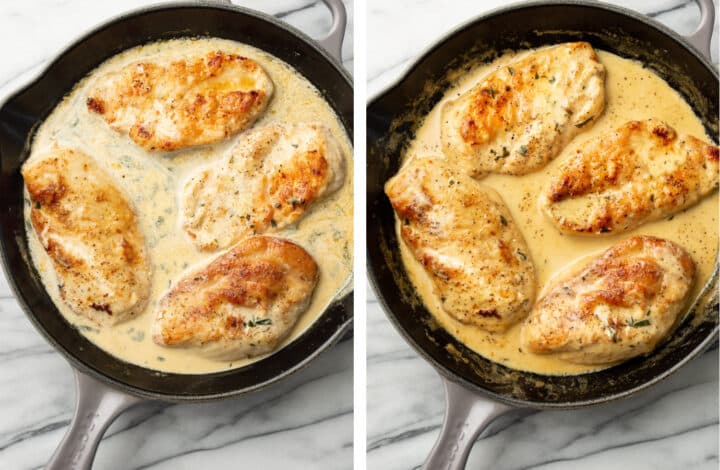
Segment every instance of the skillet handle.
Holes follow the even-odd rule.
[[[342,46],[344,38],[347,20],[346,10],[342,0],[322,0],[329,9],[332,15],[332,23],[330,31],[323,37],[316,40],[329,54],[339,62],[342,63]]]
[[[462,386],[442,377],[446,391],[446,409],[444,421],[440,435],[423,466],[422,470],[461,470],[465,468],[469,454],[478,435],[492,423],[498,417],[511,411],[511,407],[478,395]]]
[[[696,0],[699,6],[701,15],[699,27],[694,32],[684,37],[687,41],[701,52],[707,59],[711,59],[711,41],[713,32],[715,13],[714,0]]]
[[[143,400],[112,388],[81,372],[74,370],[77,390],[76,409],[69,428],[66,434],[45,468],[49,470],[91,470],[98,445],[105,431],[119,414]]]

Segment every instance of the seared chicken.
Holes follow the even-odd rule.
[[[206,266],[180,279],[160,300],[157,314],[153,327],[153,340],[161,346],[197,348],[199,353],[218,360],[234,360],[270,352],[287,336],[301,314],[307,307],[318,278],[318,268],[312,257],[302,247],[284,239],[269,237],[251,237],[239,243],[227,252],[217,257]]]
[[[224,248],[245,237],[279,230],[298,221],[313,204],[336,190],[342,185],[345,175],[345,160],[338,144],[326,128],[318,124],[303,124],[289,125],[271,124],[245,133],[221,161],[196,173],[186,183],[182,197],[182,223],[185,230],[199,248],[205,250]]]
[[[554,158],[572,137],[591,124],[604,108],[604,69],[590,44],[583,42],[562,44],[542,49],[489,74],[470,90],[457,99],[446,104],[442,111],[441,139],[444,153],[465,171],[476,177],[488,172],[521,175],[537,170]]]
[[[445,311],[461,322],[478,326],[489,331],[500,331],[520,320],[527,314],[534,296],[535,284],[534,268],[525,240],[498,194],[488,188],[484,188],[471,178],[461,173],[456,174],[440,160],[433,158],[415,158],[386,183],[385,190],[398,217],[403,240],[430,276]]]
[[[187,147],[217,142],[246,128],[264,111],[273,92],[273,84],[261,66],[251,59],[219,51],[200,56],[191,56],[171,62],[137,62],[100,77],[95,84],[87,100],[87,109],[102,116],[113,129],[129,135],[132,140],[147,151],[170,151]]]
[[[614,131],[590,141],[560,166],[551,179],[549,187],[541,194],[541,204],[545,212],[557,227],[566,232],[582,234],[600,234],[626,231],[647,222],[672,215],[694,204],[718,186],[718,148],[689,135],[678,135],[673,128],[662,122],[652,119],[645,121],[631,121]]]
[[[144,237],[140,230],[134,209],[111,177],[88,155],[72,149],[57,148],[27,162],[21,170],[31,201],[30,218],[38,239],[51,258],[57,277],[61,297],[75,312],[101,325],[115,324],[141,311],[150,293],[150,268]]]
[[[569,362],[585,364],[606,364],[624,360],[650,352],[670,333],[685,305],[695,276],[695,265],[689,254],[681,247],[669,241],[649,236],[639,236],[627,239],[615,245],[578,271],[556,281],[546,288],[522,327],[521,340],[524,348],[538,354],[555,354]]]

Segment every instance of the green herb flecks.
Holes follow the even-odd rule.
[[[308,238],[308,243],[312,245],[313,245],[324,235],[324,231],[314,231]]]
[[[245,324],[249,327],[264,326],[271,325],[273,321],[269,318],[254,318],[250,320]]]
[[[648,326],[651,324],[650,319],[647,318],[639,320],[635,320],[631,318],[627,325],[628,326],[635,328],[643,327]]]
[[[526,145],[521,145],[520,150],[519,148],[519,153],[523,156],[525,156],[527,152],[528,149]]]
[[[508,71],[512,77],[513,74],[514,76],[514,69],[512,67],[508,67]]]
[[[507,220],[506,219],[503,215],[500,215],[500,221],[503,226],[507,226],[508,224]]]

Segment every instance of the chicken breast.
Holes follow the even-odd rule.
[[[534,295],[535,285],[534,268],[525,240],[498,194],[491,189],[483,187],[466,175],[453,173],[441,160],[433,158],[414,158],[386,183],[385,190],[398,217],[403,240],[431,278],[444,310],[459,321],[491,331],[500,331],[522,319],[528,312]]]
[[[273,92],[273,84],[261,66],[254,60],[233,54],[217,51],[201,56],[191,56],[170,62],[137,62],[100,77],[94,85],[87,100],[88,111],[99,114],[115,130],[129,135],[133,141],[147,151],[171,151],[187,147],[217,142],[246,128],[264,111]]]
[[[444,153],[458,165],[477,178],[487,172],[520,175],[540,169],[556,156],[569,140],[586,127],[603,111],[605,98],[604,87],[605,70],[590,44],[578,41],[544,48],[489,74],[470,90],[455,100],[448,102],[442,110],[441,139]]]
[[[536,354],[555,354],[567,361],[584,364],[606,364],[624,360],[650,352],[668,335],[676,324],[686,302],[695,277],[695,265],[689,254],[680,246],[670,241],[648,236],[637,236],[620,242],[578,270],[560,278],[546,288],[522,327],[521,342],[526,349]]]
[[[233,360],[265,353],[273,350],[287,336],[301,314],[307,307],[318,278],[318,265],[303,248],[287,240],[271,237],[251,237],[241,242],[200,269],[179,280],[161,299],[153,326],[153,340],[161,346],[196,348],[199,353],[218,360]]]
[[[247,236],[280,230],[298,221],[312,205],[338,189],[345,179],[345,160],[338,144],[327,129],[319,124],[302,124],[290,125],[272,124],[246,132],[221,161],[198,172],[186,182],[182,197],[182,226],[201,250],[213,250],[226,247]]]
[[[30,220],[40,242],[51,258],[57,278],[60,295],[73,311],[101,325],[112,325],[130,317],[144,309],[150,291],[150,265],[143,235],[139,227],[134,208],[110,176],[89,156],[80,151],[64,148],[56,148],[25,163],[22,172],[31,202]]]
[[[718,148],[689,135],[678,135],[673,128],[660,121],[651,119],[644,121],[631,121],[614,131],[590,141],[560,166],[550,179],[550,184],[540,197],[540,202],[546,214],[558,228],[566,232],[580,234],[611,234],[626,231],[647,222],[672,215],[694,204],[718,186]]]

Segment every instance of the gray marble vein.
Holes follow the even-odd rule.
[[[521,470],[631,469],[635,470],[718,469],[718,350],[713,348],[656,387],[628,400],[576,411],[542,411],[519,418],[477,441],[469,458],[468,469]],[[418,468],[432,447],[439,432],[444,409],[444,390],[438,374],[408,346],[384,315],[373,293],[369,288],[367,308],[367,430],[368,468],[392,470]],[[382,1],[368,0],[368,97],[372,97],[399,78],[417,56],[446,32],[475,16],[505,4],[500,0],[439,2],[415,0]],[[692,0],[620,0],[613,2],[650,15],[680,33],[686,34],[694,30],[699,20],[699,10]],[[716,33],[713,39],[713,59],[717,64],[717,37]]]
[[[352,442],[353,434],[352,341],[346,340],[322,355],[306,369],[273,387],[246,397],[194,405],[143,404],[123,414],[109,429],[98,451],[95,468],[105,470],[150,469],[235,468],[241,462],[247,468],[279,469],[297,468],[352,469]],[[5,276],[0,274],[0,412],[0,469],[22,470],[42,468],[66,431],[75,405],[74,380],[70,366],[34,329],[14,298]],[[93,0],[41,0],[32,2],[0,2],[0,49],[5,60],[0,72],[0,101],[42,70],[58,51],[81,33],[122,12],[153,3],[146,0],[126,0],[122,2],[100,2]],[[277,16],[315,38],[323,36],[330,27],[330,13],[318,0],[282,0],[266,2],[248,0],[236,3]],[[343,51],[343,64],[352,72],[352,0],[348,0],[349,20]]]

